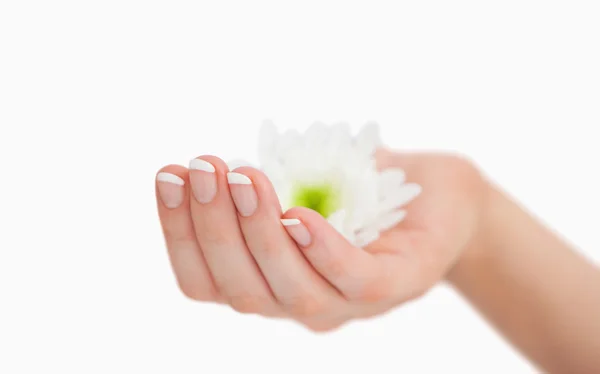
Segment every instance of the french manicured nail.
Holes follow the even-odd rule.
[[[230,186],[230,190],[233,200],[240,215],[247,217],[251,216],[256,211],[258,203],[258,199],[250,178],[242,174],[233,172],[229,172],[227,175],[228,182]]]
[[[213,200],[217,191],[217,181],[215,171],[215,167],[210,163],[201,159],[192,159],[189,164],[190,174],[190,180],[193,193],[195,198],[199,203],[206,204]]]
[[[307,228],[302,224],[300,220],[296,219],[281,219],[282,223],[289,235],[293,238],[296,243],[302,247],[308,247],[311,243],[311,236]]]
[[[161,172],[157,176],[157,188],[161,200],[165,206],[172,209],[178,207],[182,203],[184,196],[184,190],[183,186],[186,182],[180,177],[171,173]]]

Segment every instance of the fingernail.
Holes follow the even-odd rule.
[[[242,216],[247,217],[251,216],[255,211],[257,209],[258,199],[250,178],[240,173],[231,172],[226,175],[230,186],[231,195],[238,211]]]
[[[190,180],[193,193],[195,198],[199,203],[206,204],[213,200],[217,191],[217,182],[215,172],[215,167],[210,163],[201,159],[192,159],[189,164],[190,174]]]
[[[296,219],[280,219],[283,225],[290,236],[295,240],[297,244],[303,247],[308,247],[311,243],[311,236],[307,228],[302,224],[300,220]]]
[[[182,203],[184,196],[184,191],[183,186],[185,182],[181,177],[170,173],[160,172],[157,176],[157,186],[159,195],[161,200],[165,206],[172,209],[178,207]]]

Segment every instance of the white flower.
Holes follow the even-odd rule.
[[[260,132],[259,149],[259,159],[262,169],[272,182],[284,210],[297,206],[304,206],[318,212],[348,240],[356,246],[363,247],[379,238],[380,233],[397,225],[406,216],[406,210],[399,209],[418,195],[422,189],[419,185],[405,182],[405,175],[402,169],[395,168],[377,171],[374,156],[375,151],[381,143],[377,123],[366,124],[354,138],[348,125],[344,124],[329,126],[319,123],[314,124],[303,134],[293,130],[279,134],[272,122],[265,122]]]

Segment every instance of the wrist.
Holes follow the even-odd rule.
[[[507,208],[511,203],[504,194],[501,193],[496,186],[484,179],[482,185],[483,191],[479,205],[478,218],[472,239],[466,245],[457,261],[447,274],[447,280],[454,286],[460,288],[462,280],[470,278],[471,274],[478,272],[485,271],[485,267],[489,265],[490,261],[496,256],[500,243],[495,242],[496,232],[503,229],[498,220],[498,215],[501,215],[508,210]]]

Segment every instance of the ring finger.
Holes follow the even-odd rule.
[[[221,159],[211,156],[203,156],[190,161],[190,178],[193,198],[189,200],[193,222],[197,239],[219,292],[234,309],[243,313],[257,313],[269,315],[278,315],[277,305],[268,286],[252,256],[246,246],[238,221],[236,210],[230,195],[227,180],[228,167]]]

